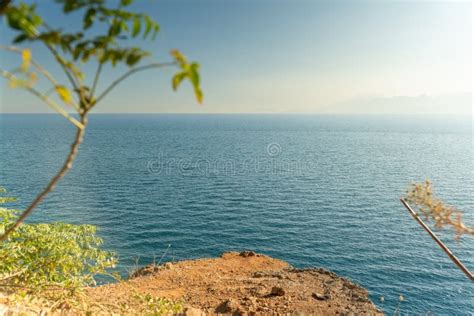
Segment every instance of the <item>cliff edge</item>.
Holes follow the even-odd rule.
[[[185,315],[232,314],[287,314],[340,315],[383,315],[369,299],[367,290],[342,277],[323,269],[294,269],[286,262],[263,255],[248,251],[240,253],[229,251],[218,258],[189,260],[165,264],[161,266],[148,266],[137,270],[129,281],[88,289],[88,296],[92,298],[99,304],[110,302],[123,306],[130,303],[122,299],[135,290],[156,297],[163,297],[185,303]]]

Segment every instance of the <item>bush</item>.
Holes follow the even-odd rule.
[[[73,291],[85,286],[96,285],[95,276],[101,274],[108,274],[106,269],[113,268],[117,262],[115,254],[111,252],[102,250],[98,247],[102,244],[102,239],[96,236],[96,227],[91,225],[75,225],[63,223],[51,223],[49,224],[23,224],[10,235],[7,240],[0,244],[0,286],[13,289],[20,289],[32,292],[44,290],[48,288],[53,288],[65,289]],[[18,211],[4,208],[0,208],[0,234],[17,219]],[[13,198],[0,198],[0,204],[11,202]]]

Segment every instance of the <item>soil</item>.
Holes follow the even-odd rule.
[[[228,252],[217,258],[190,260],[156,266],[147,266],[136,271],[128,281],[88,289],[87,296],[99,306],[111,306],[109,302],[114,302],[114,306],[123,306],[134,303],[127,300],[131,293],[149,294],[155,297],[163,297],[176,301],[181,301],[186,305],[185,315],[231,314],[238,315],[266,314],[359,315],[383,315],[369,299],[367,290],[344,278],[338,276],[334,273],[320,268],[310,269],[295,269],[286,262],[253,252]]]

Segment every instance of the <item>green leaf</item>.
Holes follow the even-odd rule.
[[[202,103],[203,101],[203,93],[201,89],[199,88],[201,87],[194,87],[194,90],[196,98],[199,103]]]
[[[126,6],[130,5],[133,1],[134,0],[121,0],[121,5],[125,7]]]
[[[156,36],[159,31],[159,29],[160,29],[158,24],[156,23],[154,23],[153,30],[152,40],[155,40],[156,38]]]
[[[0,257],[2,261],[0,268],[0,278],[6,287],[10,285],[28,288],[28,291],[40,293],[46,288],[57,287],[67,290],[74,291],[81,287],[95,285],[94,275],[107,273],[107,269],[114,267],[117,261],[116,257],[113,253],[99,249],[103,239],[96,236],[96,227],[89,225],[76,225],[61,223],[51,223],[49,224],[24,224],[12,233],[5,241],[0,244]],[[0,208],[0,233],[18,219],[18,211]]]
[[[196,87],[198,87],[200,83],[200,78],[198,70],[199,70],[199,64],[197,63],[192,63],[189,68],[189,77],[193,86]]]
[[[124,21],[120,21],[120,30],[123,31],[128,31],[128,26],[126,22]]]
[[[133,24],[132,36],[135,37],[139,34],[141,27],[140,19],[139,18],[135,18]]]
[[[173,90],[175,90],[176,91],[178,87],[185,77],[186,78],[188,75],[188,73],[184,71],[183,71],[175,74],[172,79],[172,84]]]
[[[142,56],[137,53],[132,53],[127,56],[126,62],[128,66],[132,66],[138,63],[140,60]]]
[[[21,34],[14,38],[13,43],[17,44],[22,42],[28,39],[29,37],[25,34]]]
[[[83,25],[84,29],[87,29],[91,27],[94,21],[97,12],[95,8],[89,8],[84,16]]]
[[[187,60],[185,56],[178,50],[177,49],[173,49],[170,53],[170,54],[182,68],[187,64]]]
[[[144,19],[146,25],[145,30],[143,37],[144,38],[146,38],[150,32],[151,31],[153,22],[149,16],[145,16]]]
[[[24,3],[20,3],[18,6],[10,5],[7,8],[5,13],[7,20],[8,25],[13,29],[21,31],[27,35],[32,36],[36,35],[38,26],[40,26],[43,22],[40,16],[36,14],[35,9],[36,11],[35,5],[31,5],[29,6]]]
[[[203,94],[201,89],[200,88],[199,64],[197,63],[192,63],[189,68],[188,76],[191,82],[194,89],[195,95],[199,103],[202,103],[203,98]]]
[[[115,37],[116,36],[120,34],[121,30],[121,24],[117,21],[113,21],[112,24],[109,29],[109,36]]]

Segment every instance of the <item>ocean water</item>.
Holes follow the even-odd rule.
[[[474,315],[474,286],[409,215],[398,200],[411,182],[432,179],[437,194],[447,202],[464,210],[466,222],[474,223],[473,135],[471,118],[402,116],[220,115],[92,115],[89,129],[73,169],[34,214],[30,221],[63,221],[98,225],[106,248],[116,251],[120,257],[119,270],[125,274],[138,260],[139,264],[218,255],[223,251],[249,249],[286,260],[296,267],[324,267],[359,283],[368,289],[374,302],[390,315],[396,307],[400,293],[406,298],[401,305],[402,314]],[[73,129],[59,117],[51,115],[0,115],[0,184],[20,200],[11,206],[24,208],[61,165],[73,135]],[[470,269],[474,271],[474,239],[466,235],[457,243],[448,230],[438,234]],[[385,299],[383,307],[378,298],[383,295]]]

